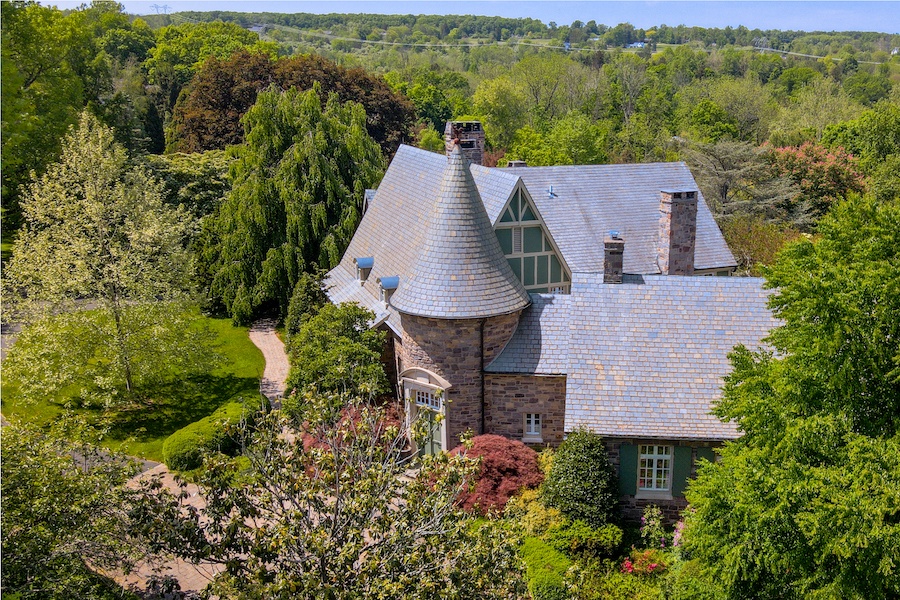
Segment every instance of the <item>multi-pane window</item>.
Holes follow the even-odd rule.
[[[541,437],[541,415],[534,413],[526,413],[525,418],[525,436],[532,437]]]
[[[667,445],[641,445],[639,457],[638,489],[648,491],[669,491],[671,484],[672,458],[672,447]]]
[[[436,411],[441,411],[441,399],[432,390],[414,389],[415,404],[426,407]]]
[[[517,189],[496,226],[496,235],[512,269],[528,291],[538,293],[568,293],[570,286],[570,277],[545,231],[530,202],[521,189]]]

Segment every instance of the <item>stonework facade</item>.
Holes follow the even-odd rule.
[[[566,380],[564,376],[547,376],[500,374],[486,374],[486,428],[488,433],[502,435],[513,439],[522,440],[524,433],[524,421],[526,413],[541,414],[541,431],[542,445],[557,446],[563,441],[564,432]]]
[[[484,410],[485,380],[483,369],[503,348],[516,329],[520,312],[481,319],[439,319],[403,314],[402,319],[405,334],[402,344],[397,344],[400,373],[416,367],[430,371],[447,380],[451,385],[444,395],[446,419],[449,443],[453,446],[463,433],[470,429],[476,434],[485,433],[484,426],[487,415]]]

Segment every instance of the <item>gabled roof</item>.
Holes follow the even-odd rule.
[[[626,241],[624,256],[624,272],[635,274],[654,274],[660,272],[657,263],[659,228],[660,191],[664,189],[680,189],[697,190],[697,185],[685,163],[659,163],[534,167],[521,167],[502,169],[509,174],[522,177],[550,232],[573,272],[603,273],[603,237],[608,231],[617,230]],[[734,267],[736,263],[701,194],[698,203],[695,257],[695,270]]]
[[[436,201],[430,215],[427,231],[410,271],[401,275],[401,285],[391,301],[392,306],[402,313],[435,318],[480,318],[506,314],[520,310],[530,303],[529,296],[507,262],[469,169],[467,160],[457,145],[447,159]]]
[[[568,431],[582,425],[607,437],[719,440],[738,437],[734,423],[723,423],[710,414],[711,402],[721,396],[722,377],[731,370],[727,355],[738,343],[757,350],[765,337],[778,323],[766,306],[771,291],[763,290],[761,278],[733,277],[627,276],[623,284],[604,284],[602,275],[574,274],[571,298],[561,302],[534,295],[534,304],[525,311],[516,332],[500,356],[486,369],[490,372],[504,373],[567,374],[565,421]],[[535,355],[534,348],[557,348],[558,356]]]
[[[564,167],[490,168],[471,164],[470,171],[490,221],[495,224],[500,219],[500,213],[519,181],[523,180],[571,272],[603,272],[603,237],[610,230],[618,230],[626,240],[625,271],[633,273],[658,273],[656,264],[660,189],[697,187],[684,163],[635,164]],[[443,172],[448,163],[446,155],[406,146],[400,146],[339,265],[328,274],[329,295],[333,302],[354,301],[386,318],[388,324],[399,336],[403,333],[398,312],[381,304],[377,277],[401,276],[399,295],[425,242],[431,214],[439,194]],[[699,201],[695,267],[699,269],[734,266],[735,262],[704,202]],[[356,278],[355,257],[374,257],[374,265],[367,281],[361,286]],[[547,191],[553,185],[554,198]]]

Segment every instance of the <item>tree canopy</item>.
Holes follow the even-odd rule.
[[[184,245],[192,221],[187,214],[164,206],[159,182],[153,179],[144,168],[130,164],[124,149],[114,139],[112,131],[87,112],[66,137],[61,158],[38,180],[29,186],[21,204],[25,222],[14,243],[13,254],[4,273],[5,298],[20,318],[33,325],[14,348],[7,365],[30,384],[23,394],[41,394],[79,381],[85,386],[80,394],[85,400],[99,388],[105,401],[109,401],[121,385],[130,394],[137,382],[163,370],[201,359],[202,350],[192,351],[192,336],[203,337],[185,327],[191,317],[174,305],[192,295],[191,258]]]
[[[291,89],[308,90],[317,82],[321,87],[323,104],[330,93],[335,93],[341,102],[353,101],[362,105],[366,112],[366,130],[379,143],[386,154],[392,154],[400,143],[407,139],[413,120],[413,108],[404,98],[392,92],[382,79],[358,68],[346,69],[322,57],[314,55],[273,58],[268,54],[241,50],[226,58],[212,57],[202,65],[175,107],[168,137],[169,150],[192,152],[223,148],[243,141],[245,135],[240,119],[256,103],[258,93],[273,85],[283,90]]]
[[[128,531],[128,505],[133,493],[124,489],[124,483],[136,470],[121,458],[102,454],[90,443],[73,443],[62,440],[58,431],[51,434],[10,424],[4,427],[0,440],[3,456],[0,481],[3,500],[2,521],[2,551],[4,558],[0,587],[5,595],[26,600],[48,599],[59,600],[76,597],[109,600],[121,597],[121,588],[97,573],[94,569],[125,570],[140,557]]]
[[[273,89],[259,95],[257,102],[244,118],[246,143],[235,149],[231,175],[234,186],[220,210],[215,226],[212,295],[225,307],[236,323],[244,323],[262,311],[274,311],[280,318],[287,314],[291,293],[302,272],[336,266],[359,221],[364,190],[377,185],[386,166],[379,147],[367,132],[363,106],[350,102],[342,104],[334,94],[322,105],[319,85],[305,92],[293,88],[283,92]]]
[[[720,418],[735,421],[744,435],[721,450],[721,461],[702,468],[686,494],[694,510],[688,515],[687,548],[722,583],[729,597],[785,598],[819,596],[827,597],[888,598],[900,594],[900,523],[897,518],[900,495],[900,312],[900,198],[885,202],[854,197],[840,203],[819,223],[817,238],[803,238],[787,246],[768,275],[769,284],[778,288],[770,304],[783,323],[769,338],[778,355],[737,350],[732,356],[733,373],[727,377],[722,400],[714,411]]]
[[[134,513],[153,546],[189,560],[203,560],[223,565],[225,570],[212,581],[209,591],[228,598],[302,598],[327,599],[439,598],[444,599],[522,597],[520,565],[509,533],[489,521],[479,522],[456,506],[457,497],[479,465],[476,460],[444,454],[426,459],[413,476],[408,470],[416,459],[406,451],[411,430],[388,417],[386,410],[350,400],[349,407],[328,397],[311,398],[294,442],[282,434],[291,423],[273,412],[245,440],[244,465],[220,458],[208,461],[197,480],[209,504],[198,511],[183,511],[178,499],[163,491],[150,489],[142,507]]]

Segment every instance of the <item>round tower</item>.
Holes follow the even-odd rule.
[[[401,384],[411,418],[423,406],[444,416],[436,421],[428,450],[449,449],[458,444],[460,435],[470,428],[476,435],[485,431],[485,394],[484,369],[504,347],[515,331],[521,311],[530,304],[530,299],[521,282],[512,271],[503,253],[469,169],[468,162],[457,144],[449,154],[438,197],[429,218],[424,243],[408,278],[401,281],[390,303],[401,315],[403,334],[398,356]]]

